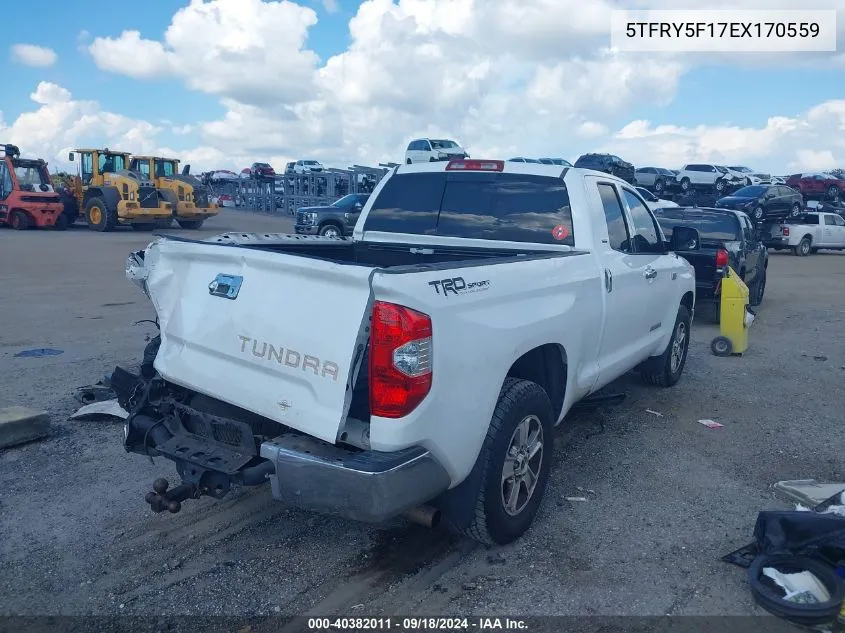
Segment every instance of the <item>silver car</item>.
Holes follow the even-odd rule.
[[[666,190],[668,184],[676,182],[676,172],[668,169],[656,167],[642,167],[635,170],[635,184],[653,190],[659,194]]]

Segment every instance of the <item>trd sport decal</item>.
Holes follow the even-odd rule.
[[[455,277],[428,282],[428,285],[434,287],[437,294],[442,294],[445,298],[451,293],[457,295],[463,295],[478,292],[489,289],[490,285],[490,280],[477,281],[468,283],[461,277]]]

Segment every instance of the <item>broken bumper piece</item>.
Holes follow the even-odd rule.
[[[429,452],[418,446],[395,452],[363,451],[351,451],[301,435],[287,434],[261,444],[260,455],[275,464],[275,473],[269,476],[274,498],[290,505],[364,522],[382,522],[429,501],[446,490],[450,483],[448,474]]]

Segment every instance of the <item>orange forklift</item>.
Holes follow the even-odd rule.
[[[0,225],[9,224],[13,229],[24,230],[31,227],[65,229],[67,224],[60,198],[53,189],[46,162],[41,159],[21,159],[19,147],[11,144],[3,144],[4,154],[0,163]]]

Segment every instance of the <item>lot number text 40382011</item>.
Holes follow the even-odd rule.
[[[307,625],[309,631],[386,631],[390,630],[402,632],[423,631],[473,631],[499,630],[528,631],[528,625],[524,620],[510,618],[488,617],[459,618],[439,617],[397,617],[393,618],[377,617],[357,617],[321,618],[308,618]]]

